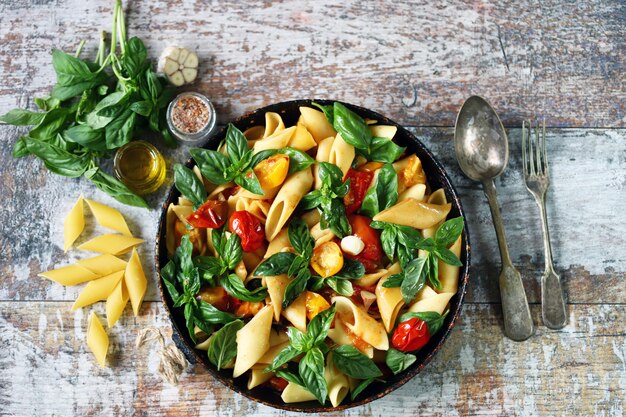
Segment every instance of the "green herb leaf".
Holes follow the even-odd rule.
[[[12,149],[12,156],[15,158],[20,158],[30,154],[30,151],[28,151],[28,146],[27,148],[26,139],[28,139],[24,137],[20,137],[15,143]]]
[[[107,145],[104,136],[104,130],[95,130],[88,125],[76,125],[64,131],[63,135],[65,139],[71,142],[80,144],[86,148],[96,151],[107,151]]]
[[[190,153],[195,161],[204,177],[216,185],[222,185],[230,182],[233,178],[226,174],[230,165],[229,159],[224,155],[218,152],[211,150],[198,148],[194,148],[190,149]]]
[[[294,373],[282,370],[277,370],[275,374],[276,377],[279,377],[284,379],[287,381],[304,387],[304,383],[300,377],[299,375],[294,374]]]
[[[386,359],[386,363],[393,373],[397,374],[405,370],[416,361],[416,356],[412,354],[406,353],[401,352],[391,347],[387,352]]]
[[[352,283],[348,280],[344,279],[338,279],[334,275],[325,279],[325,284],[339,294],[343,296],[349,297],[353,295],[354,291]]]
[[[318,165],[319,168],[318,173],[320,180],[332,190],[339,187],[343,184],[343,173],[339,167],[333,164],[326,162],[319,162]]]
[[[408,312],[401,315],[397,321],[397,323],[401,323],[408,320],[412,318],[418,318],[422,320],[427,323],[429,334],[432,336],[440,330],[443,325],[447,312],[443,315],[433,311],[429,311],[425,312]]]
[[[127,109],[105,127],[105,135],[106,145],[108,149],[116,149],[126,144],[131,141],[133,132],[138,115],[129,109]]]
[[[182,236],[181,241],[179,245],[175,250],[174,259],[184,276],[189,275],[195,266],[192,260],[192,256],[193,246],[190,240],[189,235],[186,234]]]
[[[286,147],[277,152],[289,156],[289,168],[288,173],[290,174],[301,171],[310,167],[314,163],[314,159],[304,152],[290,147]]]
[[[408,304],[414,299],[416,295],[425,285],[426,277],[424,273],[424,269],[426,264],[426,258],[422,257],[418,257],[408,263],[403,272],[404,278],[400,287],[403,298],[406,304]]]
[[[231,362],[237,356],[237,350],[236,333],[244,326],[244,322],[240,320],[235,320],[213,333],[207,349],[207,355],[210,362],[215,365],[218,371]]]
[[[381,211],[394,205],[398,197],[398,177],[393,167],[390,163],[386,163],[378,172],[375,185],[368,190],[361,205],[360,212],[372,218]]]
[[[269,372],[274,371],[293,359],[302,353],[292,346],[289,345],[279,352],[270,365],[266,369],[265,367],[265,372]]]
[[[454,253],[444,247],[438,247],[434,252],[435,255],[444,262],[450,265],[459,267],[463,266],[462,262],[459,259]]]
[[[229,123],[227,128],[226,137],[226,146],[229,157],[233,163],[237,163],[242,160],[244,156],[249,150],[247,140],[241,131],[231,123]]]
[[[254,272],[254,276],[260,276],[258,277],[269,276],[275,276],[287,273],[296,256],[295,254],[288,252],[280,252],[271,256],[260,264]]]
[[[308,326],[306,335],[310,338],[312,346],[316,346],[321,343],[323,343],[327,336],[329,330],[334,318],[336,310],[334,306],[333,306],[317,314],[310,322]]]
[[[297,275],[290,281],[285,290],[285,293],[283,301],[283,308],[286,309],[306,288],[309,279],[311,275],[308,269],[301,269]]]
[[[317,103],[313,102],[311,104],[316,107],[320,109],[323,112],[331,126],[334,125],[334,106],[332,105],[321,105]]]
[[[200,300],[198,304],[198,307],[195,312],[195,315],[198,321],[209,324],[226,324],[231,322],[237,320],[237,316],[230,313],[224,312],[218,309],[211,304],[207,302]]]
[[[458,238],[461,234],[463,230],[464,226],[464,221],[463,217],[458,217],[446,221],[436,230],[435,240],[440,248],[441,247],[447,248],[453,244]]]
[[[308,226],[300,218],[294,218],[290,224],[288,230],[288,237],[291,244],[295,250],[307,260],[309,259],[313,251],[314,241],[310,234]]]
[[[382,285],[383,287],[388,288],[400,287],[404,279],[404,273],[402,272],[400,273],[391,275]]]
[[[90,157],[87,155],[78,156],[46,142],[31,138],[24,138],[24,143],[28,152],[33,154],[40,158],[48,169],[56,174],[74,178],[83,175],[86,171],[90,162]]]
[[[207,192],[202,182],[195,174],[192,170],[180,164],[174,164],[174,179],[176,188],[180,191],[183,196],[192,202],[194,211],[204,204],[207,198]]]
[[[330,228],[331,230],[337,237],[342,238],[351,234],[352,230],[349,222],[347,216],[343,202],[340,198],[336,198],[329,201],[328,204],[322,204],[320,207],[321,214],[320,219],[320,225],[322,229]]]
[[[278,153],[278,150],[272,149],[267,149],[258,152],[253,155],[250,161],[250,162],[249,166],[253,168],[257,166],[260,162]]]
[[[264,300],[268,295],[266,287],[260,287],[252,291],[248,290],[239,276],[235,274],[231,274],[223,278],[219,281],[228,294],[242,301],[257,302]]]
[[[197,340],[195,333],[195,327],[194,306],[191,302],[184,305],[184,310],[183,310],[186,323],[187,330],[190,337],[193,343],[195,344]]]
[[[438,290],[442,290],[442,285],[439,279],[438,274],[438,262],[437,258],[434,253],[430,252],[427,257],[427,261],[428,265],[426,269],[427,273],[427,276],[431,286]]]
[[[353,378],[360,379],[376,378],[382,376],[382,373],[373,360],[369,358],[352,345],[341,345],[334,349],[332,355],[333,362],[338,369],[343,373]]]
[[[351,399],[354,401],[357,396],[364,390],[373,382],[377,380],[376,378],[369,378],[360,382],[354,389],[351,393]]]
[[[34,112],[26,110],[18,109],[14,109],[3,115],[0,117],[0,121],[12,125],[19,126],[38,125],[44,119],[45,113]]]
[[[299,204],[298,208],[303,211],[309,210],[317,207],[322,204],[323,198],[320,190],[313,190],[304,196],[301,200]]]
[[[369,153],[359,152],[369,160],[379,162],[388,163],[392,163],[402,155],[407,148],[401,147],[388,138],[374,137],[371,143],[371,148]]]
[[[232,270],[236,267],[238,263],[242,260],[243,256],[243,250],[241,244],[241,240],[239,236],[235,233],[231,233],[222,251],[219,253],[223,261],[228,268]]]
[[[86,171],[84,175],[100,189],[110,195],[117,200],[125,204],[138,207],[149,208],[149,207],[145,200],[134,193],[125,185],[111,176],[103,172],[98,168],[94,168]]]
[[[353,280],[361,278],[365,273],[365,269],[364,265],[360,262],[349,258],[344,258],[344,264],[342,268],[335,276],[336,278],[341,279],[346,279]]]
[[[314,347],[305,354],[299,364],[299,373],[306,389],[308,389],[317,399],[322,405],[325,403],[328,393],[328,388],[324,376],[324,356],[318,347]]]
[[[153,103],[147,100],[143,100],[141,101],[137,101],[131,104],[129,107],[132,111],[140,115],[145,117],[149,117],[153,109]]]
[[[290,340],[290,346],[291,346],[300,352],[305,352],[309,350],[313,347],[312,339],[309,335],[304,333],[296,328],[291,326],[287,328],[287,333]]]
[[[180,293],[176,287],[176,266],[175,261],[171,260],[161,269],[161,277],[165,286],[167,289],[170,296],[174,302],[180,297]]]
[[[256,175],[252,169],[250,169],[245,173],[236,175],[234,178],[234,182],[242,187],[247,190],[257,195],[264,195],[264,192]]]
[[[372,141],[372,135],[365,121],[358,115],[339,102],[334,102],[333,113],[333,126],[336,131],[341,134],[341,137],[348,143],[359,149],[368,149]]]

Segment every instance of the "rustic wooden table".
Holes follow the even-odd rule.
[[[409,384],[380,400],[339,414],[348,416],[485,415],[579,415],[622,416],[626,411],[626,217],[622,214],[626,198],[626,113],[625,66],[626,7],[622,1],[550,2],[512,1],[506,5],[485,0],[444,2],[384,1],[136,1],[126,4],[129,33],[145,39],[154,57],[169,43],[196,47],[202,63],[196,88],[214,100],[222,123],[260,106],[288,99],[320,97],[338,99],[374,109],[407,126],[436,153],[450,173],[466,208],[473,246],[471,281],[461,320],[434,361]],[[75,415],[161,415],[184,416],[209,415],[284,416],[289,414],[256,404],[225,388],[200,367],[190,369],[176,387],[162,381],[157,372],[156,348],[137,351],[133,342],[139,329],[155,325],[168,335],[171,331],[159,298],[152,257],[158,210],[166,189],[151,197],[151,211],[123,207],[85,182],[50,175],[34,158],[12,159],[11,146],[23,130],[0,125],[0,174],[3,200],[0,211],[0,415],[64,416]],[[143,309],[137,319],[127,312],[111,334],[111,367],[99,369],[85,343],[86,312],[69,310],[80,289],[63,287],[35,276],[38,272],[68,263],[87,254],[62,251],[62,219],[80,193],[124,210],[134,231],[147,241],[142,250],[151,281]],[[73,51],[81,39],[87,39],[86,53],[95,53],[98,31],[111,25],[112,1],[58,0],[0,1],[0,114],[16,106],[33,107],[32,98],[47,93],[55,80],[49,54],[53,46]],[[455,161],[452,143],[455,115],[463,100],[474,93],[490,99],[508,128],[511,150],[510,165],[498,182],[499,196],[514,262],[522,271],[537,330],[530,340],[518,344],[504,338],[497,283],[499,256],[487,203],[479,186],[463,177]],[[554,257],[568,296],[569,323],[562,331],[550,331],[541,324],[539,278],[544,268],[537,208],[521,182],[519,125],[526,117],[546,117],[552,185],[548,200]],[[187,158],[187,148],[166,152],[170,164]]]

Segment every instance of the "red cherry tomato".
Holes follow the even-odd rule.
[[[226,201],[214,200],[208,200],[187,218],[187,222],[194,228],[219,228],[225,223],[227,218],[228,206]]]
[[[258,249],[262,246],[265,236],[264,227],[256,217],[247,211],[236,211],[231,217],[229,223],[229,230],[237,234],[240,238],[244,252],[252,252]]]
[[[424,346],[429,341],[430,337],[428,326],[424,321],[418,318],[412,318],[399,324],[395,330],[392,337],[392,346],[396,349],[405,352],[409,352],[417,350]]]
[[[353,256],[345,254],[347,255],[345,256],[363,263],[367,273],[373,272],[380,267],[380,262],[383,257],[383,253],[380,241],[379,232],[369,226],[371,222],[371,218],[360,215],[349,215],[348,219],[352,228],[352,233],[360,238],[365,245],[364,249],[359,255]]]
[[[349,191],[344,198],[344,204],[346,208],[346,212],[348,215],[357,211],[360,207],[373,177],[373,172],[359,171],[352,169],[350,169],[347,174],[346,179],[350,179],[350,187]]]
[[[269,386],[276,391],[280,393],[282,393],[289,383],[284,379],[280,377],[272,377],[268,382]]]

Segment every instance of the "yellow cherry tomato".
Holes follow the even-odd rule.
[[[283,183],[287,175],[289,167],[289,156],[284,154],[276,154],[262,161],[253,169],[258,179],[261,186],[264,190],[275,188]]]
[[[338,244],[332,241],[326,242],[314,249],[310,262],[311,266],[321,277],[325,278],[334,275],[340,271],[344,264],[343,254]]]
[[[329,303],[320,295],[314,292],[308,291],[306,293],[306,314],[309,321],[313,319],[316,315],[330,307]]]

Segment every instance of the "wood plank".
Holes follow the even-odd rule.
[[[502,334],[500,309],[493,305],[468,305],[463,310],[462,319],[434,361],[419,375],[399,390],[373,403],[341,413],[329,413],[324,415],[367,416],[395,415],[402,417],[426,414],[437,416],[464,415],[595,415],[618,416],[626,412],[626,344],[623,324],[626,319],[626,306],[571,305],[568,327],[556,332],[540,327],[530,340],[520,343],[507,340]],[[154,347],[140,351],[134,349],[134,340],[137,332],[146,326],[156,326],[169,335],[169,326],[160,303],[145,303],[139,318],[132,317],[129,310],[111,331],[111,368],[99,369],[84,342],[88,311],[69,312],[70,302],[0,302],[0,404],[4,413],[20,415],[78,415],[91,414],[118,416],[151,414],[156,416],[237,415],[252,416],[289,415],[252,402],[226,389],[199,366],[183,375],[178,387],[163,382],[156,372],[158,361]],[[535,305],[532,310],[536,322],[541,312]],[[96,305],[95,310],[103,315],[104,305]]]
[[[626,247],[626,241],[621,231],[626,229],[626,220],[618,209],[626,200],[626,142],[621,140],[625,131],[607,129],[589,130],[553,129],[548,132],[552,187],[548,194],[547,207],[552,234],[553,249],[556,268],[561,273],[570,303],[623,303],[626,297],[623,281],[626,270],[626,254],[618,248]],[[158,207],[164,199],[167,187],[149,198],[153,209],[149,211],[123,206],[97,190],[85,181],[71,180],[48,174],[33,158],[11,159],[9,146],[0,150],[0,176],[4,185],[6,202],[0,209],[0,223],[3,227],[0,243],[5,255],[0,260],[0,300],[72,300],[78,295],[80,288],[66,288],[35,276],[38,272],[67,264],[90,254],[74,250],[65,255],[61,249],[63,219],[80,193],[120,209],[127,216],[132,231],[147,240],[140,249],[145,269],[151,280],[147,300],[159,300],[152,256],[159,212]],[[468,217],[472,247],[472,279],[468,295],[469,302],[499,302],[497,279],[500,263],[490,213],[480,186],[462,175],[454,157],[452,128],[420,128],[412,130],[443,162],[460,194]],[[503,213],[513,261],[523,272],[529,300],[536,303],[540,300],[539,282],[543,269],[543,253],[538,211],[534,201],[523,185],[520,161],[520,129],[513,129],[509,131],[511,149],[510,166],[498,181],[499,200]],[[169,164],[186,159],[187,148],[182,147],[175,151],[166,151]],[[2,141],[11,141],[18,135],[15,128],[0,127]],[[83,240],[105,231],[89,221]]]
[[[146,2],[126,2],[129,33],[145,39],[154,58],[166,45],[175,43],[196,48],[202,61],[197,88],[213,99],[221,116],[229,119],[261,106],[284,99],[321,97],[339,99],[376,109],[407,125],[452,126],[461,103],[473,93],[488,97],[500,112],[506,125],[518,126],[524,116],[545,116],[552,127],[624,127],[625,105],[623,36],[626,24],[622,2],[596,0],[571,4],[537,4],[528,1],[508,2],[461,0],[444,4],[403,0],[391,2],[331,1],[232,1],[209,5],[189,0],[172,3],[161,0]],[[94,53],[100,28],[110,28],[111,2],[86,2],[76,0],[1,3],[0,50],[4,79],[0,89],[0,112],[31,103],[33,96],[47,93],[53,82],[49,52],[54,46],[73,51],[81,39],[89,40],[85,52]]]

